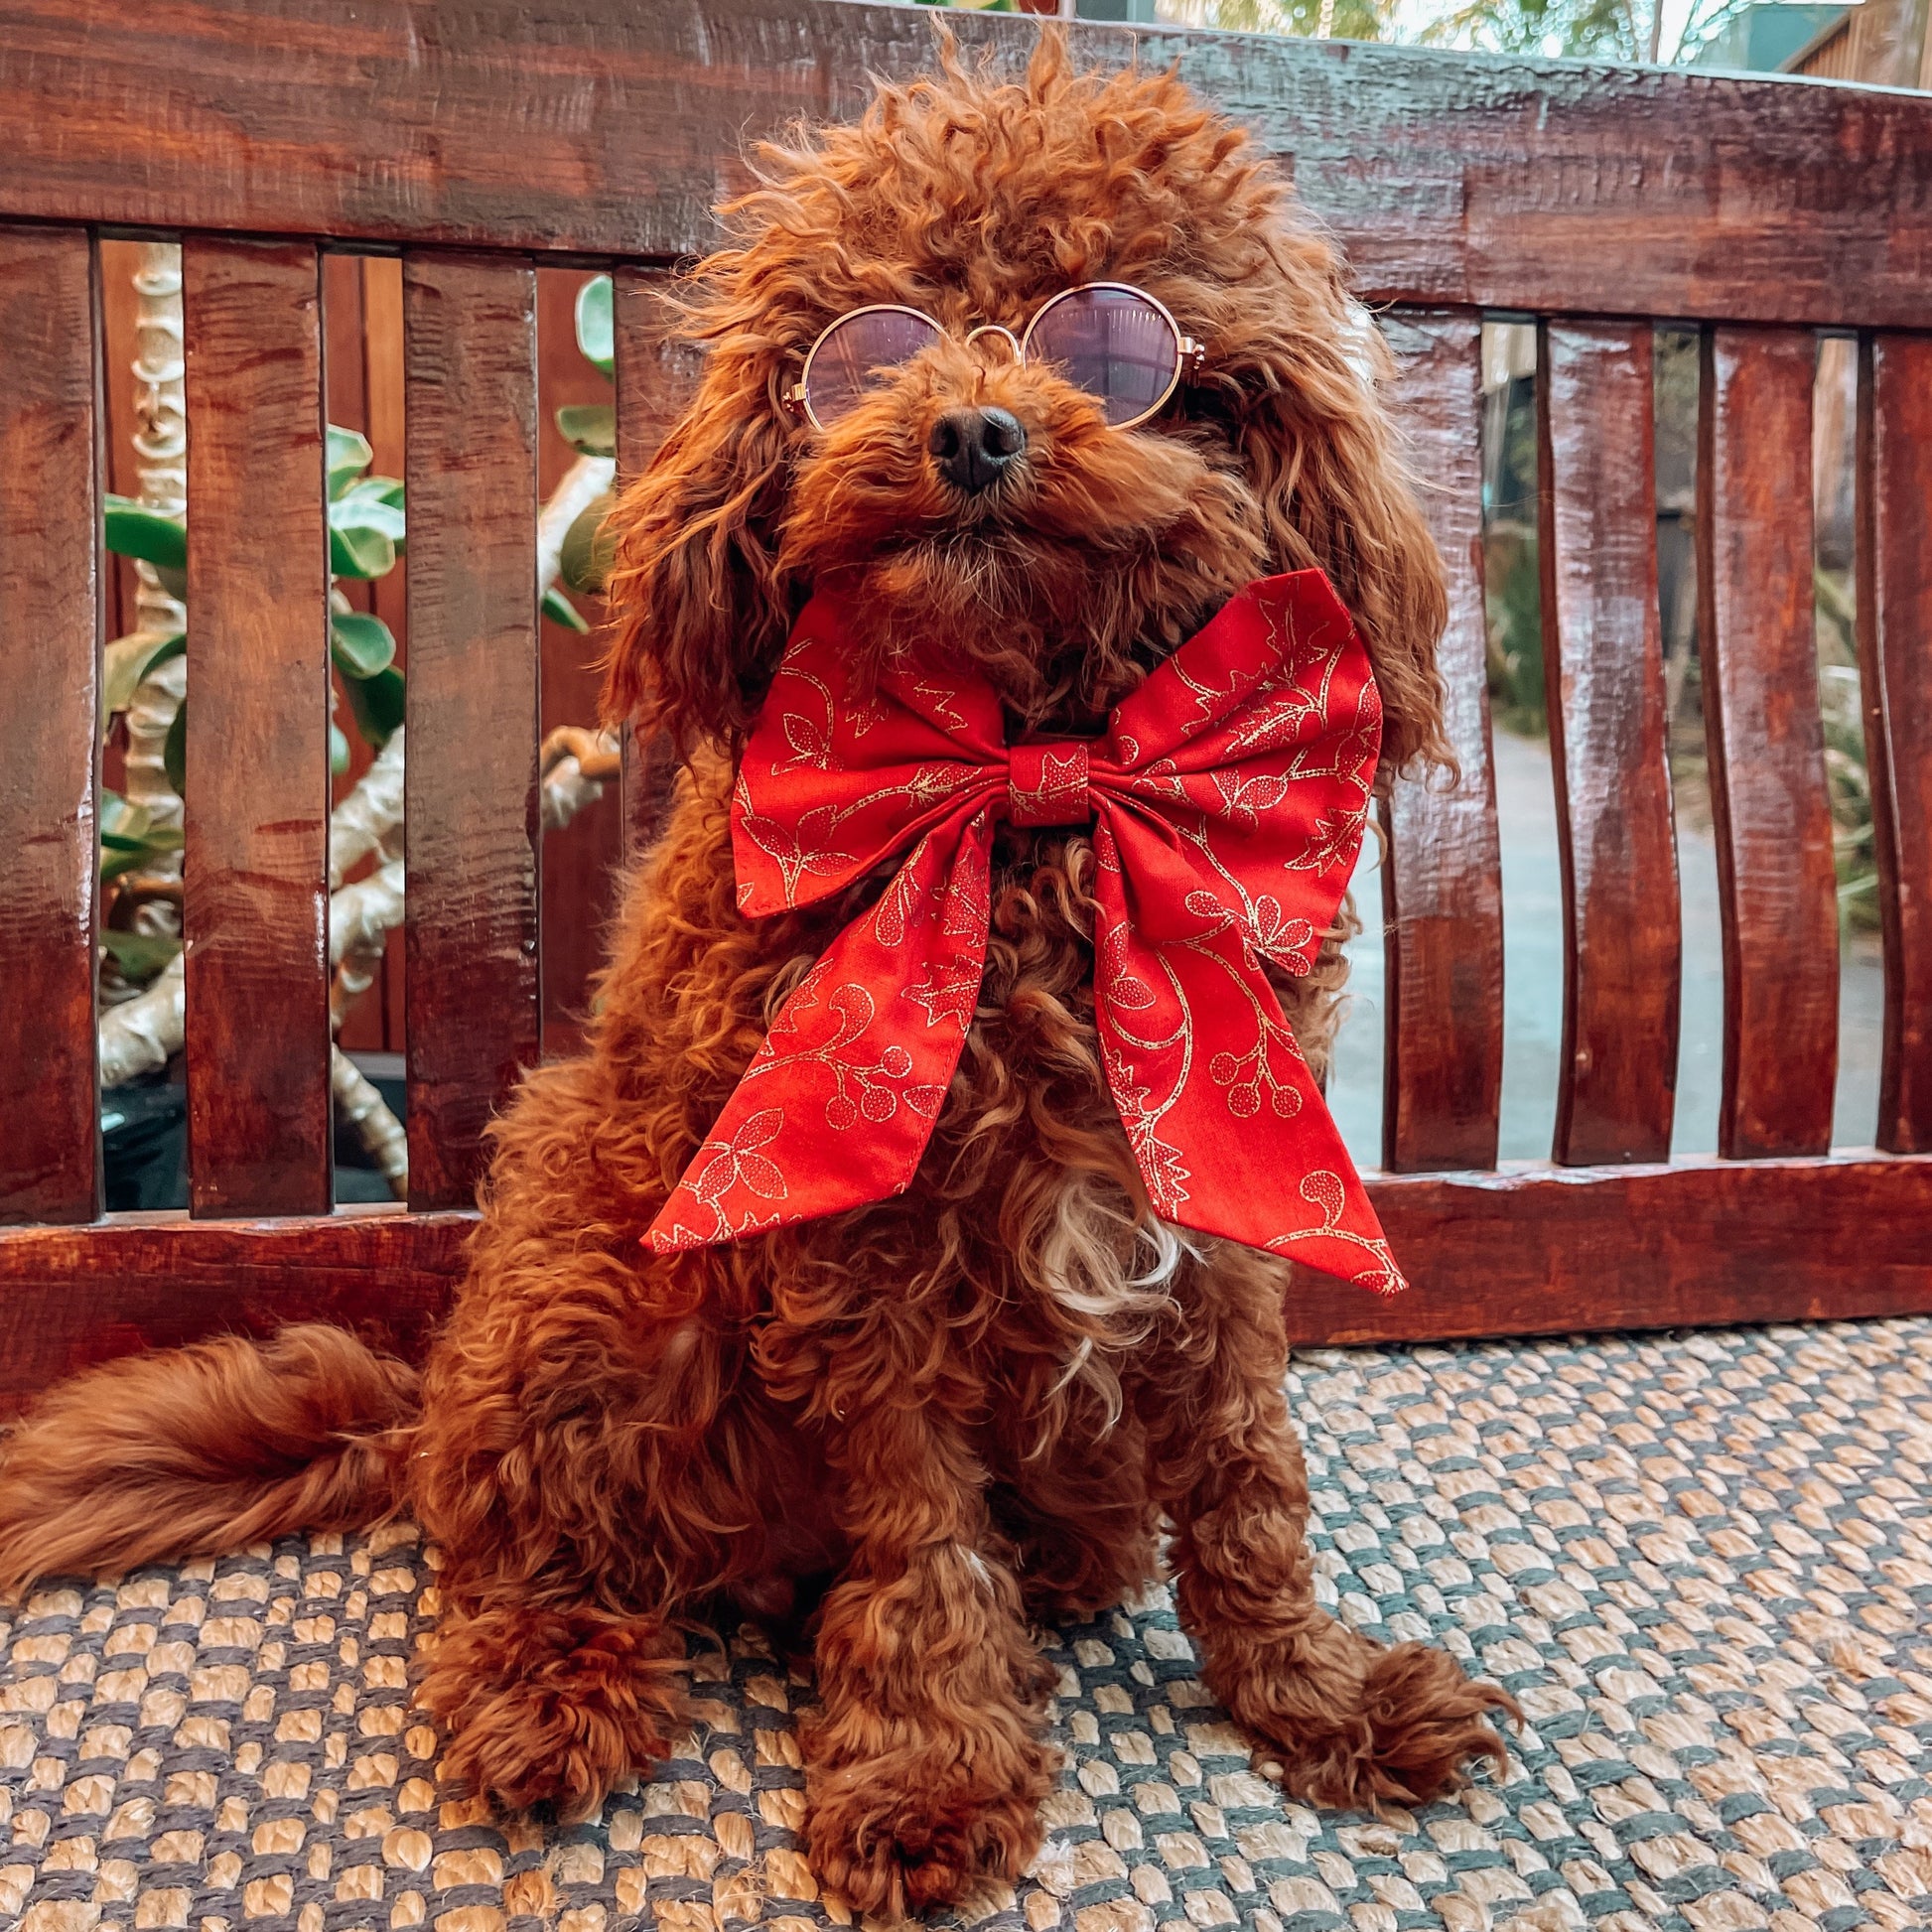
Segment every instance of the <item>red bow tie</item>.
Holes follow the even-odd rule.
[[[889,667],[868,699],[854,696],[840,605],[820,595],[801,614],[743,760],[731,811],[740,908],[755,919],[812,903],[906,853],[879,901],[848,924],[786,1002],[712,1131],[644,1238],[661,1253],[702,1246],[879,1201],[906,1189],[928,1142],[978,1003],[986,963],[993,825],[1092,825],[1097,902],[1095,1020],[1112,1094],[1156,1213],[1173,1223],[1261,1247],[1386,1294],[1405,1284],[1259,960],[1306,975],[1342,897],[1359,846],[1380,743],[1380,702],[1366,653],[1324,575],[1311,569],[1251,584],[1117,707],[1101,740],[1004,745],[1001,707],[989,683],[964,666]]]

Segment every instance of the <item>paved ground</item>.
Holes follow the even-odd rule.
[[[1290,1388],[1311,1451],[1320,1591],[1342,1617],[1380,1637],[1431,1638],[1511,1687],[1529,1715],[1505,1773],[1441,1804],[1380,1819],[1307,1809],[1250,1771],[1247,1751],[1205,1690],[1166,1593],[1050,1639],[1062,1686],[1054,1723],[1068,1760],[1034,1876],[945,1921],[1032,1932],[1238,1926],[1261,1932],[1833,1932],[1932,1922],[1932,1321],[1623,1340],[1310,1353],[1296,1360]],[[505,1826],[436,1790],[436,1735],[406,1707],[409,1659],[432,1635],[436,1557],[403,1525],[374,1538],[314,1537],[109,1584],[47,1588],[0,1628],[0,1923],[27,1932],[720,1932],[755,1924],[795,1932],[851,1921],[818,1893],[797,1846],[802,1781],[791,1713],[810,1691],[752,1640],[698,1673],[701,1721],[659,1772],[574,1831]]]
[[[1553,788],[1547,744],[1498,731],[1495,744],[1505,921],[1505,1049],[1500,1158],[1545,1161],[1551,1149],[1560,1048],[1563,966],[1562,900]],[[1723,970],[1715,846],[1708,835],[1680,829],[1679,860],[1684,915],[1684,976],[1674,1155],[1712,1153],[1716,1147],[1722,1065]],[[1371,840],[1353,886],[1365,929],[1352,948],[1354,1004],[1338,1039],[1329,1100],[1357,1164],[1377,1165],[1380,1147],[1383,1010],[1380,884]],[[1869,1146],[1876,1117],[1882,979],[1875,943],[1859,939],[1842,959],[1841,1037],[1835,1140],[1839,1146]]]

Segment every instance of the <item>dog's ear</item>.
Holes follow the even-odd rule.
[[[776,564],[776,534],[787,467],[787,435],[767,398],[767,386],[727,351],[715,353],[693,405],[671,431],[647,471],[626,488],[610,514],[616,549],[605,587],[615,625],[604,661],[604,713],[613,723],[635,717],[645,731],[668,730],[682,756],[706,740],[735,747],[749,730],[781,651],[790,617],[788,588]]]
[[[1332,277],[1319,244],[1311,244],[1279,314],[1216,356],[1214,375],[1233,392],[1234,432],[1249,483],[1261,499],[1276,568],[1323,568],[1358,626],[1372,659],[1384,707],[1382,770],[1390,775],[1421,760],[1453,763],[1443,730],[1444,690],[1435,654],[1448,616],[1443,564],[1412,492],[1377,391],[1394,372],[1380,333]]]

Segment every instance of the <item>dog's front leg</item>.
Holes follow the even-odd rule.
[[[1175,1526],[1172,1558],[1181,1618],[1201,1648],[1206,1682],[1250,1734],[1284,1762],[1290,1787],[1316,1803],[1356,1807],[1426,1800],[1449,1787],[1470,1755],[1504,1756],[1487,1713],[1515,1707],[1497,1687],[1471,1682],[1447,1652],[1412,1642],[1386,1648],[1350,1630],[1316,1605],[1306,1534],[1309,1494],[1304,1458],[1284,1398],[1287,1360],[1280,1268],[1253,1253],[1228,1246],[1192,1278],[1184,1344],[1141,1363],[1134,1396],[1149,1432],[1149,1483]]]
[[[503,1132],[532,1144],[537,1157],[499,1160],[488,1217],[472,1250],[472,1278],[426,1369],[424,1416],[410,1467],[416,1509],[442,1551],[439,1628],[415,1695],[448,1731],[443,1776],[515,1812],[546,1805],[567,1819],[588,1816],[620,1778],[657,1762],[685,1722],[685,1644],[676,1617],[697,1587],[725,1572],[723,1541],[700,1527],[747,1508],[737,1489],[746,1435],[736,1410],[711,1393],[729,1387],[723,1341],[703,1319],[669,1320],[652,1312],[658,1285],[634,1242],[612,1256],[579,1232],[611,1211],[589,1191],[599,1172],[586,1122],[609,1114],[581,1062],[537,1073]]]
[[[456,1789],[485,1795],[508,1812],[551,1806],[566,1823],[591,1815],[617,1780],[663,1757],[682,1710],[685,1661],[681,1639],[658,1619],[612,1614],[589,1602],[547,1598],[506,1587],[494,1596],[447,1608],[416,1700],[450,1731],[438,1773]]]
[[[986,1553],[985,1475],[958,1426],[925,1391],[907,1391],[898,1407],[853,1405],[851,1420],[834,1424],[830,1452],[851,1559],[825,1601],[816,1649],[821,1709],[805,1728],[809,1847],[817,1872],[856,1908],[892,1917],[954,1898],[978,1876],[1018,1879],[1040,1842],[1037,1806],[1051,1784],[1056,1760],[1039,1733],[1052,1676],[1027,1631],[1016,1579]]]

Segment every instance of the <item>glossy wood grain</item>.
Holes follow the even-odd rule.
[[[409,568],[408,756],[406,773],[408,1133],[412,1207],[468,1205],[483,1164],[482,1132],[539,1047],[538,911],[538,670],[536,595],[535,273],[516,261],[429,253],[406,259],[404,288]]]
[[[94,979],[100,599],[95,295],[92,248],[84,230],[0,228],[0,337],[8,358],[0,387],[0,851],[7,857],[0,906],[0,1221],[83,1222],[99,1211]]]
[[[1399,371],[1394,403],[1405,452],[1448,576],[1450,618],[1437,656],[1446,687],[1445,727],[1460,771],[1397,779],[1381,810],[1389,841],[1383,867],[1386,1010],[1384,1068],[1383,1167],[1398,1173],[1495,1166],[1502,1062],[1503,956],[1500,863],[1490,735],[1482,575],[1479,433],[1481,321],[1473,311],[1398,312],[1382,320]]]
[[[253,1215],[326,1211],[332,1194],[327,858],[329,799],[328,559],[318,255],[312,244],[190,238],[183,251],[187,409],[196,430],[189,443],[189,684],[186,790],[187,1072],[193,1206],[198,1215]]]
[[[1299,1343],[1346,1343],[1932,1313],[1932,1158],[1827,1160],[1737,1163],[1702,1158],[1670,1165],[1370,1179],[1368,1190],[1413,1288],[1383,1303],[1346,1284],[1298,1271],[1287,1303],[1290,1336]]]
[[[1669,1156],[1676,1076],[1681,975],[1681,924],[1657,584],[1651,330],[1642,324],[1553,324],[1543,332],[1539,357],[1540,557],[1547,693],[1565,912],[1564,1020],[1553,1157],[1561,1166],[1662,1161]]]
[[[1876,1146],[1896,1152],[1932,1152],[1932,337],[1880,336],[1866,345],[1861,387],[1861,511],[1860,652],[1885,971],[1884,1027]]]
[[[16,1407],[60,1377],[113,1356],[229,1333],[265,1335],[290,1322],[320,1320],[353,1328],[376,1344],[419,1356],[462,1272],[462,1243],[475,1225],[472,1214],[409,1215],[380,1209],[345,1211],[329,1217],[196,1222],[181,1214],[116,1214],[88,1229],[35,1228],[0,1232],[0,1413]]]
[[[644,474],[670,428],[695,396],[702,364],[698,349],[677,338],[675,320],[664,299],[675,281],[672,269],[630,265],[615,271],[614,309],[620,487]],[[627,840],[633,849],[650,844],[662,827],[678,769],[667,734],[643,743],[627,727],[623,734],[623,795]]]
[[[1707,338],[1701,391],[1699,510],[1702,527],[1699,637],[1724,933],[1725,1018],[1719,1151],[1735,1160],[1822,1152],[1831,1147],[1838,1031],[1838,928],[1832,832],[1825,787],[1815,632],[1811,446],[1815,341],[1798,332],[1720,329]]]
[[[1369,1177],[1368,1191],[1414,1286],[1392,1301],[1296,1269],[1286,1302],[1289,1336],[1299,1346],[1932,1313],[1932,1157],[1727,1162],[1701,1160],[1657,1167]],[[416,1356],[460,1282],[473,1213],[405,1214],[379,1210],[261,1222],[192,1223],[180,1215],[113,1215],[94,1229],[0,1229],[0,1411],[87,1362],[224,1331],[265,1332],[287,1321],[322,1318],[355,1327]]]
[[[310,0],[12,0],[0,40],[0,107],[11,133],[3,213],[95,220],[670,258],[711,246],[717,199],[748,185],[752,143],[795,121],[851,118],[867,101],[873,71],[899,79],[934,67],[932,17],[917,9],[823,0],[391,0],[378,8]],[[1071,29],[1082,65],[1167,67],[1252,127],[1348,250],[1364,293],[1393,300],[1550,311],[1920,326],[1932,246],[1932,100],[1908,94],[1730,75],[1260,36],[1130,30],[1094,23]],[[1038,32],[1032,22],[980,15],[951,22],[969,62],[990,46],[1017,72]]]

